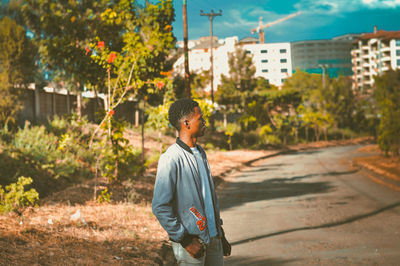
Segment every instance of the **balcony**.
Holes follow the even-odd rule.
[[[368,62],[366,62],[362,64],[362,67],[367,68],[371,67],[370,66],[370,63]]]
[[[361,48],[361,50],[368,50],[369,52],[369,48],[370,49],[368,45],[362,45]]]
[[[369,59],[370,55],[369,53],[366,53],[362,55],[361,58],[364,59]]]
[[[390,54],[390,47],[386,46],[382,47],[381,46],[380,52],[389,52]]]

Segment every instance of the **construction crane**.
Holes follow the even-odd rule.
[[[258,27],[251,30],[251,31],[253,35],[256,31],[259,35],[259,41],[260,43],[264,43],[265,40],[264,29],[272,26],[281,22],[288,20],[297,16],[301,14],[300,10],[299,12],[297,12],[282,18],[272,22],[266,23],[268,24],[263,24],[262,19],[262,17],[259,18],[259,25]]]

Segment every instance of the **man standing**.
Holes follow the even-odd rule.
[[[179,265],[203,265],[216,266],[223,265],[223,255],[230,255],[230,246],[224,237],[218,204],[210,169],[205,152],[197,143],[197,138],[204,135],[206,127],[202,112],[197,102],[191,99],[180,99],[172,104],[169,110],[169,122],[180,132],[175,144],[171,145],[159,160],[152,204],[152,210],[162,226],[167,232],[172,242],[173,251]]]

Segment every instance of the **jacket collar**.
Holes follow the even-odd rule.
[[[176,140],[176,143],[185,150],[192,154],[193,154],[193,153],[190,147],[181,140],[180,140],[179,136]],[[200,146],[196,144],[196,146],[199,150],[200,151],[201,151]]]

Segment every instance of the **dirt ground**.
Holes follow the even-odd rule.
[[[113,201],[109,203],[98,204],[93,201],[93,193],[94,181],[72,187],[51,196],[42,200],[40,208],[28,209],[20,216],[13,214],[0,215],[0,265],[96,265],[100,264],[131,265],[162,265],[164,258],[170,256],[170,250],[168,244],[168,237],[151,212],[151,201],[156,168],[154,163],[143,176],[139,177],[132,182],[122,184],[111,187]],[[242,169],[258,159],[266,158],[280,152],[275,150],[264,151],[237,150],[233,151],[208,151],[208,157],[216,183],[220,185],[218,189],[223,189],[224,179],[230,178],[230,173]],[[288,147],[292,149],[305,149],[365,142],[369,139],[360,139],[349,142],[324,142]],[[151,145],[147,144],[148,150],[155,150],[158,146],[157,141],[153,139]],[[99,189],[106,184],[106,180],[101,180],[97,184]],[[173,142],[174,138],[170,137],[167,142]]]

